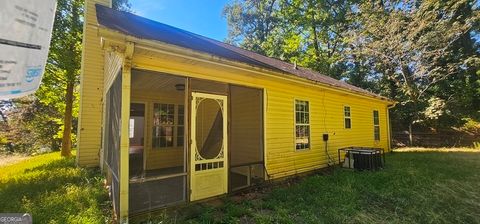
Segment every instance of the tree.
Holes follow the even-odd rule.
[[[43,104],[33,95],[29,96],[16,99],[7,103],[8,105],[2,109],[6,119],[0,123],[1,128],[0,135],[0,147],[9,152],[31,153],[49,148],[59,148],[60,142],[58,138],[52,138],[57,133],[60,126],[56,121],[56,117],[61,117],[61,113],[59,113],[55,107]]]
[[[412,133],[412,126],[427,128],[442,128],[462,125],[466,118],[480,119],[479,32],[479,4],[474,0],[442,1],[434,0],[372,0],[236,0],[229,3],[224,10],[229,28],[229,42],[265,55],[298,64],[352,84],[389,97],[399,102],[390,115],[396,129],[407,128]]]
[[[74,117],[75,88],[79,82],[81,55],[81,49],[83,26],[83,0],[61,0],[57,2],[57,11],[55,15],[55,19],[54,28],[48,61],[49,67],[49,81],[54,80],[55,84],[51,82],[49,86],[65,86],[64,111],[62,143],[61,156],[71,156],[72,140],[72,124]],[[111,5],[118,10],[130,10],[130,5],[128,0],[114,0]]]
[[[352,7],[355,1],[349,0],[309,0],[305,1],[297,0],[283,0],[281,4],[281,13],[288,23],[295,27],[295,35],[301,38],[301,47],[299,48],[301,57],[300,64],[335,78],[339,79],[343,77],[346,68],[344,63],[340,63],[343,61],[343,52],[345,49],[345,41],[343,41],[343,33],[347,30],[351,22],[346,15],[352,11]]]
[[[266,1],[254,0],[244,0],[242,1],[233,1],[225,7],[224,11],[229,27],[229,35],[227,42],[237,44],[246,49],[301,65],[315,70],[332,77],[341,78],[345,70],[345,66],[342,62],[342,53],[344,49],[343,32],[348,29],[350,22],[345,15],[352,10],[353,0],[342,0],[338,1],[328,0],[310,0],[306,1],[296,0],[270,0]]]
[[[473,2],[468,0],[454,1],[404,1],[400,3],[393,1],[366,2],[360,5],[359,12],[351,15],[359,20],[356,28],[349,31],[352,53],[374,63],[371,72],[379,74],[394,84],[394,88],[401,94],[395,98],[400,100],[400,105],[397,109],[403,110],[403,117],[407,119],[410,135],[410,140],[412,144],[412,125],[425,120],[425,115],[434,115],[433,111],[438,111],[439,107],[444,107],[445,103],[433,94],[434,89],[438,88],[449,80],[458,80],[459,77],[478,65],[478,55],[474,53],[463,54],[457,50],[463,40],[471,38],[470,34],[479,20],[478,14],[471,13],[466,15],[466,10],[472,12]]]
[[[129,0],[113,0],[112,3],[112,8],[117,10],[122,11],[130,12],[131,10],[131,2],[130,4]]]
[[[74,105],[75,86],[78,81],[79,70],[81,58],[81,40],[83,25],[83,0],[58,0],[48,59],[43,80],[38,91],[32,96],[25,97],[20,99],[11,100],[11,104],[8,109],[11,122],[8,126],[7,135],[15,143],[17,150],[25,152],[31,152],[45,146],[46,144],[54,150],[58,148],[57,139],[62,138],[62,156],[70,156],[70,152],[72,143],[71,135]],[[22,138],[22,135],[28,133],[29,137],[25,138],[32,141],[27,141]],[[61,126],[63,131],[58,130]]]
[[[279,25],[280,21],[276,14],[278,4],[278,0],[269,0],[265,1],[255,0],[247,0],[245,1],[234,1],[224,7],[223,14],[226,18],[229,25],[228,29],[229,33],[226,42],[233,44],[237,44],[241,42],[242,47],[262,54],[269,55],[268,53],[272,40],[269,40],[278,25]]]
[[[61,148],[61,156],[71,156],[72,143],[75,139],[76,121],[78,113],[78,93],[77,88],[79,81],[82,42],[84,0],[58,0],[50,49],[44,76],[38,91],[33,95],[14,100],[0,101],[0,147],[9,151],[13,151],[29,153],[48,148],[54,150]],[[128,0],[113,0],[113,7],[120,10],[129,10],[130,5]]]
[[[74,89],[79,80],[79,76],[81,57],[81,48],[83,25],[83,20],[81,16],[83,13],[83,0],[62,0],[57,2],[57,8],[48,60],[48,71],[45,75],[44,87],[49,87],[53,91],[64,88],[64,111],[61,155],[67,157],[71,156],[72,141],[71,136],[73,115]],[[45,97],[45,95],[37,94],[41,100],[47,104],[51,103],[51,98]]]

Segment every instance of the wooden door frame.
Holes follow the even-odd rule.
[[[195,159],[196,147],[194,146],[196,142],[194,138],[196,133],[195,134],[196,111],[196,97],[202,97],[217,100],[222,100],[222,117],[223,121],[222,121],[224,129],[223,130],[223,159],[222,157],[223,166],[224,172],[223,170],[224,193],[228,193],[228,179],[229,165],[228,140],[229,136],[228,129],[228,104],[228,95],[215,94],[199,92],[189,90],[189,96],[191,97],[189,109],[190,110],[189,135],[190,141],[188,158],[189,156],[189,171],[190,177],[188,178],[190,183],[189,184],[190,192],[189,197],[189,201],[192,201],[192,195],[194,183],[194,179],[195,167]],[[212,195],[212,197],[219,196],[217,195]]]

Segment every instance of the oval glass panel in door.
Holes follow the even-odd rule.
[[[223,120],[222,107],[223,103],[222,100],[205,98],[198,98],[196,108],[196,161],[220,158],[223,158]]]

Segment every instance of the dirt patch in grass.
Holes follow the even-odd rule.
[[[0,167],[6,166],[7,165],[14,164],[29,158],[30,157],[26,155],[14,154],[8,155],[10,154],[0,154]]]

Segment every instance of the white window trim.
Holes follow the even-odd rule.
[[[343,105],[342,110],[343,116],[344,114],[343,123],[343,129],[350,130],[352,129],[352,111],[351,106],[347,105]],[[349,109],[349,111],[350,115],[348,116],[345,115],[345,108],[348,107]],[[346,126],[346,121],[347,117],[350,121],[350,126],[348,129]]]
[[[308,99],[294,98],[293,103],[293,119],[294,123],[293,132],[293,147],[295,152],[299,152],[308,151],[312,148],[311,135],[311,117],[310,115],[311,111],[311,107],[310,100]],[[308,126],[309,128],[308,139],[309,147],[307,148],[301,149],[297,149],[296,146],[296,142],[297,138],[296,133],[296,129],[297,125],[304,126]],[[296,111],[297,113],[296,106],[296,102],[299,101],[303,101],[308,103],[308,109],[309,107],[308,114],[308,124],[297,124],[296,117]]]
[[[175,104],[174,109],[175,112],[174,117],[174,142],[174,147],[184,147],[185,143],[185,105],[181,104]],[[183,145],[179,146],[178,143],[178,129],[179,127],[183,127]],[[179,107],[182,106],[184,107],[183,116],[183,124],[180,124],[179,113],[180,112]]]
[[[380,141],[381,137],[380,128],[380,117],[379,110],[375,109],[373,111],[373,120],[374,134],[373,132],[374,136],[372,137],[374,137],[374,141]],[[378,124],[375,124],[375,111],[376,111],[378,116],[377,115]],[[378,137],[380,138],[376,139],[376,136],[375,129],[377,126],[378,128]]]
[[[181,147],[185,147],[183,146],[179,146],[177,141],[178,137],[178,127],[184,127],[184,139],[185,137],[185,124],[181,125],[179,125],[178,118],[179,113],[178,107],[184,104],[180,104],[168,102],[157,102],[157,101],[152,103],[152,121],[150,122],[152,126],[153,129],[156,125],[153,124],[153,117],[154,113],[155,105],[156,104],[174,105],[174,110],[173,114],[174,116],[174,120],[173,124],[169,125],[157,125],[160,127],[172,127],[173,133],[172,138],[173,136],[173,145],[171,146],[164,146],[166,147],[158,146],[154,146],[153,144],[153,140],[154,136],[153,135],[153,130],[150,139],[151,142],[150,147],[155,150],[160,150],[171,149]],[[184,117],[185,119],[185,115],[184,113]]]

